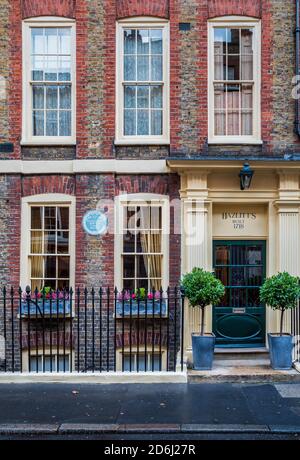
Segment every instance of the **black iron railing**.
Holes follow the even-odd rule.
[[[25,291],[4,288],[1,293],[0,304],[0,372],[72,372],[168,372],[183,371],[184,294],[177,286],[166,291],[138,292],[118,291],[107,288],[93,289],[79,289],[66,291],[39,291],[31,292],[28,287]]]

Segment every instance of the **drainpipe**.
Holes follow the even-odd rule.
[[[300,49],[300,0],[296,0],[296,76],[298,76],[300,71],[299,65],[300,63],[300,55],[299,57]],[[296,114],[295,129],[298,136],[300,137],[300,116],[299,103],[300,103],[298,99],[296,99]]]

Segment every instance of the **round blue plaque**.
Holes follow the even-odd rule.
[[[106,215],[102,212],[97,210],[91,210],[93,211],[89,211],[84,215],[83,220],[83,227],[86,233],[90,235],[101,235],[106,233],[108,225],[108,219]]]

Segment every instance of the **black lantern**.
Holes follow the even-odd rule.
[[[240,180],[240,184],[241,190],[246,190],[250,188],[251,183],[254,172],[251,168],[248,162],[246,162],[243,167],[239,174]]]

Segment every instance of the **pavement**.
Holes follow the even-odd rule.
[[[94,434],[121,437],[135,435],[163,435],[168,434],[175,437],[179,434],[185,438],[196,436],[223,434],[256,436],[291,436],[300,439],[300,384],[295,383],[283,384],[228,384],[223,383],[211,384],[125,384],[103,385],[85,384],[75,385],[56,383],[58,384],[0,384],[0,437],[21,436],[73,436]]]

